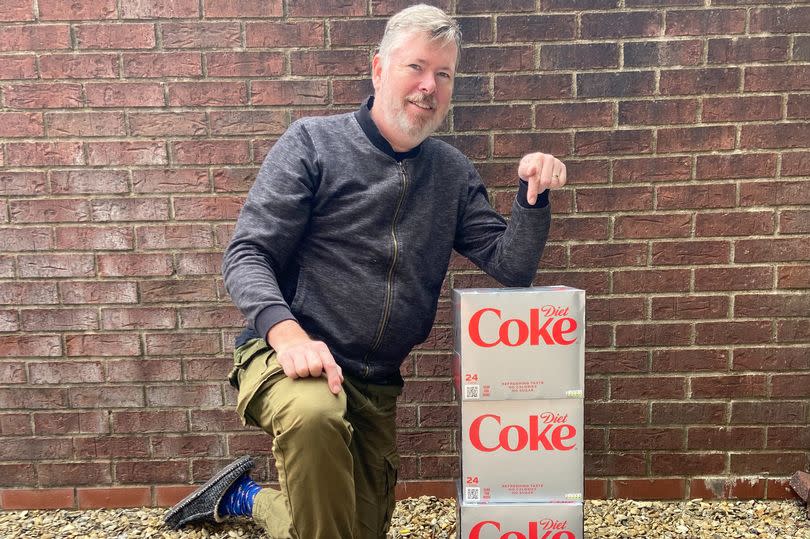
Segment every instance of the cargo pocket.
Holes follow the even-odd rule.
[[[395,507],[395,489],[398,477],[399,457],[395,452],[384,457],[385,491],[381,499],[384,510],[384,514],[382,522],[382,526],[379,533],[379,538],[384,538],[388,531]]]
[[[239,348],[234,354],[234,368],[229,379],[232,383],[238,390],[236,410],[241,419],[243,424],[263,428],[246,412],[249,406],[260,390],[268,384],[273,383],[274,379],[283,374],[283,370],[276,360],[276,353],[261,339],[256,339]],[[236,384],[232,382],[235,378]]]

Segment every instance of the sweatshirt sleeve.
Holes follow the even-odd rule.
[[[511,217],[508,222],[491,207],[486,189],[479,175],[471,166],[467,188],[467,200],[458,223],[454,248],[488,274],[506,286],[530,286],[534,277],[548,237],[551,214],[545,191],[534,206],[523,205],[518,202],[521,197],[525,200],[525,187],[514,199],[511,210]]]
[[[254,329],[264,338],[271,327],[281,321],[295,318],[283,296],[278,277],[285,271],[309,223],[312,203],[320,176],[317,154],[309,135],[300,121],[291,126],[274,145],[266,157],[250,190],[238,218],[233,236],[224,254],[223,261],[224,284],[234,303]]]

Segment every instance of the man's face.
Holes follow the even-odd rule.
[[[396,150],[403,151],[418,145],[441,125],[449,109],[453,88],[457,51],[455,43],[443,45],[430,40],[422,33],[414,33],[402,38],[397,46],[391,50],[389,57],[385,60],[378,55],[374,58],[372,76],[375,92],[375,98],[372,115],[380,130]]]

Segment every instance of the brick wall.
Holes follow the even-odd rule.
[[[519,155],[542,148],[567,161],[571,187],[553,194],[554,227],[536,284],[563,283],[588,289],[587,476],[589,497],[786,497],[785,476],[810,464],[810,320],[810,150],[810,6],[751,0],[437,0],[460,18],[466,39],[455,98],[444,136],[477,162],[500,210],[508,212]],[[369,62],[386,16],[407,4],[400,0],[161,0],[4,0],[0,13],[0,417],[0,508],[169,504],[233,456],[250,451],[259,457],[261,481],[275,477],[266,436],[240,427],[232,411],[235,396],[223,380],[241,318],[226,297],[219,274],[221,253],[258,165],[276,137],[297,117],[352,110],[369,91]],[[449,382],[450,311],[446,293],[432,335],[403,366],[408,379],[400,411],[402,465],[400,495],[452,492],[451,481],[458,473],[453,432],[457,419]],[[464,260],[455,259],[445,288],[493,284]]]

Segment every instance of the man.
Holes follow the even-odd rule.
[[[224,281],[232,299],[248,320],[249,327],[238,339],[230,381],[238,388],[237,411],[245,424],[258,426],[271,435],[281,490],[262,489],[246,474],[253,462],[246,456],[232,463],[166,515],[170,527],[233,515],[251,516],[275,539],[384,538],[392,514],[398,461],[395,428],[396,400],[403,383],[398,369],[412,348],[428,336],[453,248],[507,286],[530,285],[544,247],[550,220],[547,189],[565,185],[565,166],[552,156],[540,153],[525,155],[518,166],[519,188],[509,224],[491,208],[481,180],[469,160],[448,144],[427,137],[443,123],[450,104],[460,44],[458,25],[438,8],[419,4],[391,17],[371,69],[375,94],[355,113],[295,121],[270,151],[247,198],[223,262]]]

